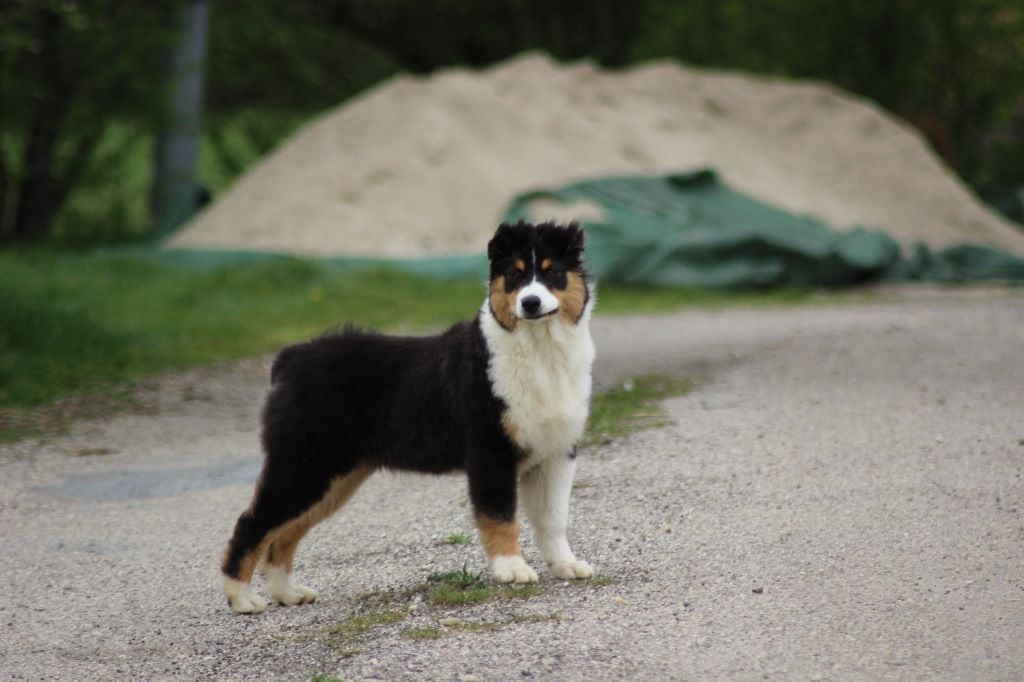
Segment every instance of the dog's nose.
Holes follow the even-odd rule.
[[[538,296],[528,296],[522,299],[521,304],[524,312],[529,315],[536,314],[539,310],[542,302]]]

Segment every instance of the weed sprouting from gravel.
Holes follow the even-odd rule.
[[[471,541],[471,537],[465,533],[460,532],[448,535],[442,542],[443,544],[454,545],[468,545]]]
[[[496,630],[509,623],[544,622],[558,617],[547,616],[536,620],[529,616],[512,616],[508,622],[468,621],[444,615],[453,609],[466,608],[492,600],[526,599],[545,593],[545,588],[535,584],[520,587],[494,584],[480,573],[472,573],[466,564],[459,570],[431,574],[425,583],[403,590],[365,593],[358,598],[359,613],[323,630],[332,647],[343,656],[350,656],[363,652],[359,645],[366,642],[371,635],[388,627],[407,620],[412,621],[400,634],[409,639],[437,639],[449,631],[479,632]]]
[[[427,577],[426,596],[430,604],[441,606],[455,606],[473,604],[495,598],[528,598],[540,594],[543,590],[537,585],[529,585],[518,587],[495,584],[486,579],[479,573],[475,574],[468,571],[465,564],[461,570],[444,573],[436,573]]]
[[[590,417],[582,446],[604,444],[638,431],[670,425],[671,421],[658,404],[661,399],[687,394],[697,383],[690,379],[653,374],[625,381],[618,387],[595,395],[592,400]]]

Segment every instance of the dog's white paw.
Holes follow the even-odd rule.
[[[224,592],[230,606],[236,613],[245,614],[256,614],[265,611],[267,607],[267,602],[255,594],[249,585],[226,577],[224,583]]]
[[[290,606],[315,602],[319,595],[318,592],[310,588],[298,585],[291,585],[286,588],[272,591],[268,588],[267,592],[270,597],[283,606]]]
[[[315,590],[306,587],[292,584],[291,575],[276,567],[271,567],[267,569],[266,580],[266,590],[268,595],[281,605],[288,606],[314,602],[319,596]]]
[[[550,569],[553,575],[558,578],[567,580],[591,578],[594,574],[594,570],[587,561],[577,560],[565,562],[556,562],[551,565]]]
[[[491,567],[492,575],[495,582],[506,584],[511,583],[533,583],[538,582],[539,578],[537,574],[524,560],[521,556],[497,556],[492,560]]]

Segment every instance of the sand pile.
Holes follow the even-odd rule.
[[[678,171],[711,165],[731,187],[784,209],[815,215],[841,230],[859,224],[885,229],[902,242],[920,240],[937,247],[963,242],[985,243],[1024,254],[1024,234],[980,204],[927,147],[919,135],[872,104],[823,85],[685,68],[675,63],[654,63],[625,71],[607,72],[586,63],[564,66],[532,54],[484,71],[448,70],[427,78],[397,77],[319,118],[278,148],[169,241],[171,247],[263,250],[317,255],[409,257],[481,251],[507,203],[517,192],[600,175]]]

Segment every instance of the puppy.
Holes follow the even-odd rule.
[[[374,471],[387,469],[439,474],[462,469],[467,475],[470,500],[493,578],[500,583],[531,583],[539,578],[523,557],[519,546],[518,501],[522,502],[541,554],[554,576],[564,579],[590,578],[594,570],[573,554],[566,535],[576,447],[588,416],[594,348],[588,325],[595,297],[583,265],[584,232],[575,224],[562,225],[501,224],[488,246],[490,273],[488,295],[476,316],[432,337],[395,337],[349,329],[284,349],[274,361],[262,424],[263,465],[250,506],[239,516],[222,561],[225,594],[232,609],[240,613],[261,613],[267,605],[249,586],[254,570],[264,564],[266,593],[283,606],[315,601],[317,592],[292,582],[293,560],[299,542],[313,526],[339,509]]]

